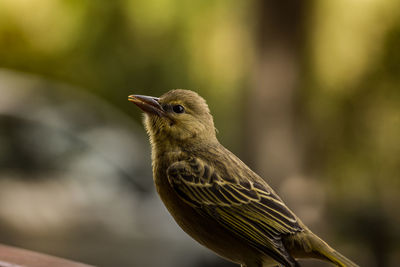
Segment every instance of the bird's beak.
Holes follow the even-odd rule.
[[[158,101],[160,99],[155,97],[150,96],[136,95],[132,95],[128,96],[128,101],[131,101],[144,111],[144,112],[157,115],[160,116],[164,116],[165,112],[161,106]]]

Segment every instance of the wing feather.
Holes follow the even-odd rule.
[[[212,166],[204,164],[201,160],[190,158],[189,160],[176,162],[169,167],[167,171],[169,182],[181,199],[193,207],[201,210],[214,219],[227,229],[233,233],[248,241],[251,245],[269,255],[284,264],[292,261],[284,247],[281,240],[281,235],[292,234],[303,230],[299,224],[296,217],[275,194],[260,182],[253,182],[235,177],[222,177]]]

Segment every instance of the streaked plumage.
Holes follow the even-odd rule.
[[[280,264],[286,266],[298,266],[295,258],[311,257],[329,261],[341,266],[357,266],[334,250],[310,231],[284,203],[268,184],[232,153],[220,144],[216,138],[213,120],[206,103],[197,93],[186,90],[173,90],[158,98],[142,96],[129,96],[131,100],[146,112],[145,125],[150,138],[152,149],[153,172],[157,191],[167,208],[181,228],[199,242],[223,257],[247,267],[260,267]]]

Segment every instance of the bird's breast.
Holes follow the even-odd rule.
[[[169,183],[167,175],[167,170],[171,163],[168,159],[166,160],[156,161],[153,167],[154,182],[159,195],[164,204],[179,226],[189,235],[201,244],[207,247],[223,257],[238,263],[243,263],[245,259],[251,255],[254,257],[255,251],[248,246],[242,241],[233,236],[231,232],[224,228],[217,222],[213,219],[203,214],[201,210],[197,210],[182,200],[175,192]]]

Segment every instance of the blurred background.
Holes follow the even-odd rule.
[[[155,192],[152,182],[149,144],[141,122],[142,116],[138,108],[126,100],[129,94],[160,95],[173,88],[193,89],[206,98],[215,119],[219,140],[269,182],[302,220],[316,233],[338,250],[362,266],[399,266],[400,256],[400,1],[389,0],[283,1],[221,1],[126,0],[104,1],[72,0],[0,0],[0,242],[100,266],[224,267],[234,265],[219,258],[193,241],[172,221]],[[330,266],[317,261],[303,261],[303,266]]]

